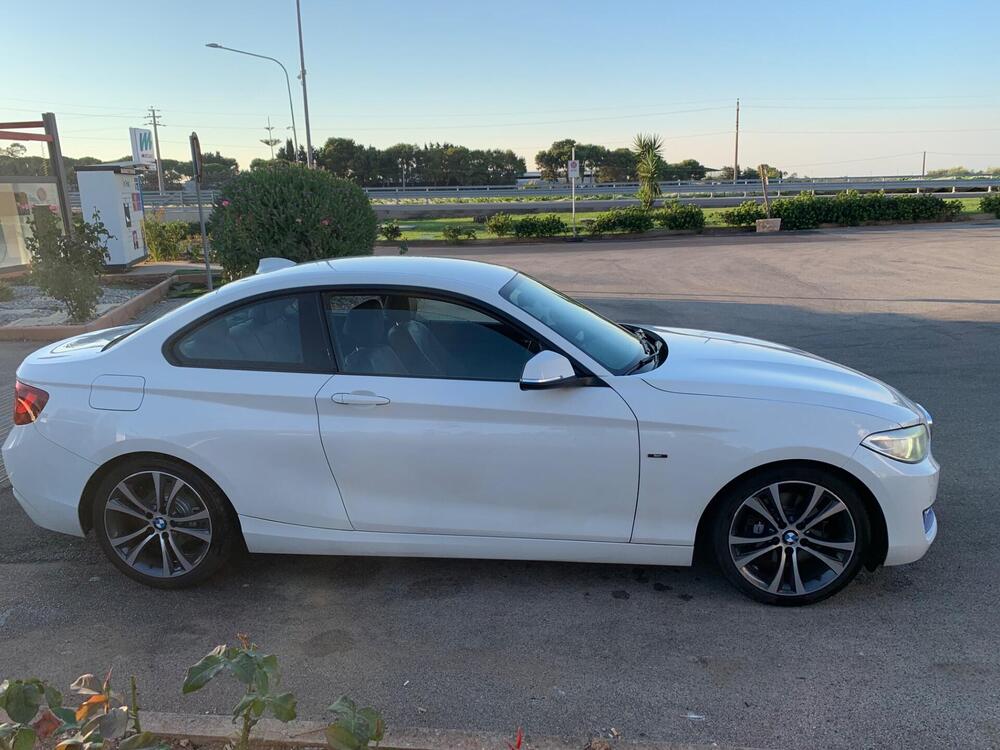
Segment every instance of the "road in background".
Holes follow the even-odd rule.
[[[820,231],[775,237],[708,238],[438,251],[512,264],[585,298],[617,319],[730,331],[798,346],[885,379],[928,407],[936,419],[933,450],[943,466],[938,509],[941,533],[925,559],[913,565],[867,573],[834,598],[812,608],[782,609],[755,604],[735,592],[710,565],[686,569],[578,564],[370,558],[251,557],[194,591],[149,590],[124,578],[102,559],[93,542],[55,535],[32,527],[7,490],[0,493],[0,674],[43,676],[62,686],[81,673],[114,667],[119,684],[137,674],[144,706],[161,710],[226,713],[236,699],[236,684],[214,684],[193,697],[179,694],[185,668],[213,646],[244,630],[281,658],[286,687],[297,692],[303,718],[326,718],[323,708],[342,692],[383,709],[391,726],[446,727],[573,736],[618,730],[626,740],[657,739],[764,746],[829,747],[994,747],[1000,745],[1000,646],[996,447],[1000,442],[1000,252],[1000,225]],[[0,344],[0,373],[8,377],[29,345]]]

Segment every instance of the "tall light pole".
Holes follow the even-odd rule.
[[[735,140],[734,164],[733,185],[737,183],[739,176],[739,125],[740,105],[739,98],[736,101],[736,117]]]
[[[288,98],[292,125],[294,146],[297,159],[298,146],[297,133],[295,125],[295,119],[293,102],[288,72],[284,65],[278,60],[272,57],[229,47],[214,42],[205,44],[206,47],[224,50],[274,62],[280,66],[284,74],[286,81],[286,87]]]
[[[300,0],[296,0],[296,11],[298,31],[298,36],[300,56],[300,72],[299,77],[301,81],[303,96],[303,102],[306,136],[306,148],[307,164],[311,169],[314,165],[309,116],[305,65],[300,4]]]

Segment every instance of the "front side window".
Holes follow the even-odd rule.
[[[325,297],[324,308],[340,372],[345,374],[503,381],[519,382],[525,364],[540,348],[535,341],[510,324],[476,308],[453,301],[408,294],[385,294],[351,295],[330,294]]]
[[[185,334],[174,344],[173,351],[176,358],[183,364],[198,366],[223,367],[227,366],[266,369],[273,366],[281,370],[307,366],[300,313],[300,297],[294,296],[269,298],[249,303],[215,316]]]
[[[584,306],[529,277],[518,274],[500,290],[501,296],[572,343],[612,373],[625,374],[646,356],[645,349],[641,341],[625,329]]]

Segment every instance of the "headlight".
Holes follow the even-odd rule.
[[[918,463],[927,457],[929,445],[929,436],[927,428],[923,423],[913,426],[870,435],[862,441],[862,445],[869,449],[893,459],[908,463]]]

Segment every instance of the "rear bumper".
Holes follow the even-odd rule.
[[[905,564],[919,560],[926,552],[935,539],[938,531],[938,523],[933,508],[937,493],[940,467],[931,455],[918,464],[907,464],[884,457],[864,447],[859,447],[853,458],[867,472],[869,485],[881,507],[885,518],[888,541],[886,558],[882,564],[889,566]]]
[[[79,506],[84,488],[97,466],[45,438],[33,424],[13,427],[3,447],[3,458],[16,500],[35,524],[50,530],[76,536],[84,536],[79,519]]]

